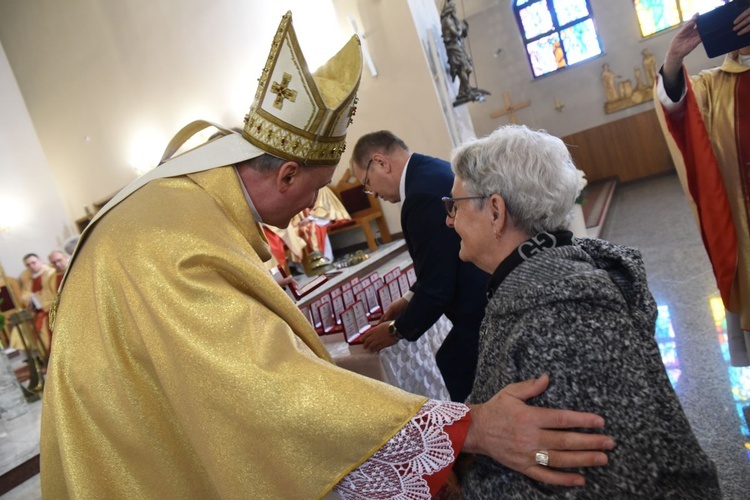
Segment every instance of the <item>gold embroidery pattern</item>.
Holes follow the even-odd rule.
[[[302,159],[305,164],[312,165],[325,165],[337,163],[345,149],[345,138],[328,142],[323,142],[302,136],[276,124],[256,113],[246,116],[246,124],[243,134],[252,144],[275,150],[272,154],[279,157],[295,161]]]
[[[59,291],[55,296],[55,297],[49,311],[48,324],[50,331],[53,331],[57,314],[58,306],[59,308],[60,295]]]

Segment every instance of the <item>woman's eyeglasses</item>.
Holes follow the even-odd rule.
[[[489,196],[466,196],[464,197],[458,197],[454,198],[448,197],[442,197],[442,201],[448,216],[452,218],[455,218],[457,211],[456,201],[460,200],[477,199],[485,199]]]

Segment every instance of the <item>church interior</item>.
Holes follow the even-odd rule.
[[[347,145],[373,130],[392,130],[414,151],[447,160],[456,145],[512,122],[543,130],[562,138],[588,181],[589,196],[584,198],[584,234],[641,250],[659,312],[656,336],[668,375],[703,449],[716,464],[725,499],[750,497],[750,368],[729,365],[724,314],[712,269],[657,118],[652,93],[654,67],[659,68],[679,24],[659,31],[642,14],[643,5],[690,3],[595,0],[561,2],[582,10],[590,31],[578,33],[580,46],[563,60],[539,61],[529,41],[534,26],[523,24],[517,8],[537,0],[455,0],[456,15],[468,25],[464,42],[472,63],[469,85],[482,91],[459,103],[459,79],[451,77],[440,22],[446,0],[373,1],[369,0],[216,0],[212,2],[177,0],[116,2],[71,0],[65,2],[8,0],[0,2],[0,265],[5,277],[18,277],[24,269],[23,257],[32,251],[42,257],[76,239],[90,218],[119,190],[156,166],[169,139],[184,125],[199,118],[229,127],[241,127],[280,16],[291,9],[299,39],[312,69],[323,63],[354,33],[361,38],[364,60],[356,113],[347,134]],[[399,205],[379,200],[379,210],[346,207],[363,221],[354,227],[328,229],[329,261],[341,268],[318,293],[348,280],[410,266],[401,226]],[[25,422],[8,422],[0,432],[0,492],[3,498],[40,498],[38,444],[40,402],[35,402]],[[426,342],[414,353],[401,353],[402,359],[366,367],[392,382],[402,376],[392,367],[403,362],[419,371],[422,357],[436,347]],[[360,184],[347,171],[352,152],[346,150],[331,185],[335,193]],[[700,47],[684,60],[689,74],[720,65],[723,57],[709,58]],[[350,364],[362,362],[343,341],[330,348],[345,350]],[[188,147],[210,140],[211,129],[197,133]],[[311,305],[314,294],[298,302],[301,308]],[[439,322],[436,335],[448,328]]]

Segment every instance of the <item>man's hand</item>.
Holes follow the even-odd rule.
[[[522,473],[535,480],[551,484],[567,486],[581,486],[586,483],[582,475],[557,471],[552,468],[569,468],[599,466],[607,464],[607,455],[599,450],[612,450],[615,441],[606,436],[565,431],[570,428],[600,428],[604,426],[604,419],[594,414],[526,406],[525,401],[542,393],[548,387],[549,377],[544,375],[537,379],[508,385],[485,404],[471,406],[471,422],[462,451],[487,455],[508,467]],[[535,460],[535,453],[544,450],[549,454],[549,467],[538,465]]]
[[[272,269],[271,273],[277,283],[283,288],[284,288],[294,282],[296,286],[296,282],[292,276],[286,276],[285,273],[280,266]]]
[[[673,83],[679,76],[684,58],[696,48],[701,42],[700,36],[696,27],[697,13],[691,19],[687,21],[674,37],[671,41],[665,58],[665,62],[662,70],[665,81],[665,85]]]
[[[393,345],[397,343],[398,339],[391,335],[388,330],[388,323],[380,323],[363,334],[363,345],[366,350],[371,352],[376,353],[385,348]]]
[[[283,288],[293,283],[296,285],[296,282],[292,276],[283,277],[280,275],[274,275],[274,277],[279,285]]]
[[[392,303],[382,316],[379,321],[379,323],[383,323],[392,320],[394,320],[401,315],[408,305],[409,301],[402,297],[392,302]]]
[[[745,34],[750,33],[750,8],[748,8],[739,15],[734,21],[734,25],[733,30],[736,31],[738,36],[741,36]]]

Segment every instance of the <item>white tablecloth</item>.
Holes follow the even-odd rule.
[[[451,322],[443,315],[438,322],[415,342],[401,341],[394,345],[383,350],[380,355],[389,383],[410,392],[439,400],[450,400],[450,396],[435,361],[435,355],[452,326]]]
[[[367,352],[361,345],[347,345],[342,334],[326,335],[321,338],[337,365],[363,375],[386,382],[410,392],[439,400],[451,400],[436,364],[434,355],[452,326],[449,320],[444,316],[416,342],[401,341],[377,354]]]

